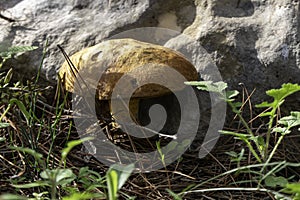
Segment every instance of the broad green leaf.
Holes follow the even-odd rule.
[[[300,195],[300,183],[289,183],[285,186],[286,188],[287,189],[291,192],[294,193],[299,193]]]
[[[298,84],[286,83],[285,85],[284,83],[280,89],[272,89],[267,91],[266,94],[274,98],[274,100],[277,100],[278,102],[282,100],[288,96],[298,91],[300,91],[300,86]]]
[[[11,149],[24,152],[25,153],[32,155],[35,159],[37,161],[40,163],[42,163],[42,161],[43,155],[39,153],[34,150],[29,148],[19,147],[10,147]]]
[[[108,190],[109,200],[117,200],[118,184],[118,174],[117,170],[113,169],[110,169],[107,173],[107,186]]]
[[[244,159],[246,158],[242,156],[244,156],[245,149],[243,148],[242,148],[240,153],[239,154],[238,160],[240,161]]]
[[[35,187],[50,186],[50,184],[44,181],[39,181],[35,182],[26,184],[13,184],[12,186],[16,188],[22,189],[26,189]]]
[[[188,147],[189,145],[190,147],[191,141],[190,139],[186,139],[181,142],[179,143],[178,144],[176,148],[176,151],[179,152],[184,152]]]
[[[33,46],[15,46],[8,48],[6,51],[0,52],[0,56],[3,58],[7,58],[15,54],[25,52],[34,50],[38,48],[39,47]]]
[[[105,196],[103,194],[99,193],[92,193],[94,194],[88,193],[72,193],[72,195],[71,196],[63,197],[62,200],[82,200],[97,199],[101,199],[99,198],[103,199]]]
[[[34,50],[38,48],[37,46],[15,46],[11,47],[7,50],[10,52],[16,54],[16,53],[20,53]]]
[[[98,172],[91,170],[87,167],[83,167],[81,168],[80,168],[78,176],[79,182],[85,183],[85,181],[92,182],[90,181],[94,182],[98,182],[102,183],[104,179],[105,178],[101,176]]]
[[[50,180],[54,178],[56,171],[57,170],[46,169],[46,170],[41,172],[40,175],[43,179],[48,180]]]
[[[134,169],[135,169],[135,165],[133,164],[129,164],[131,165],[128,165],[124,167],[122,167],[121,171],[119,171],[118,189],[121,189],[122,187],[130,176]]]
[[[167,154],[175,149],[178,144],[178,142],[176,141],[172,141],[165,147],[167,147],[166,150],[165,154]]]
[[[300,112],[291,112],[289,116],[284,117],[279,120],[278,123],[290,128],[297,126],[299,126],[300,124]]]
[[[13,73],[13,69],[11,67],[10,69],[7,73],[4,79],[4,84],[5,84],[9,83],[12,77]]]
[[[31,118],[31,115],[29,113],[26,109],[25,105],[20,101],[18,99],[12,98],[9,103],[10,103],[10,105],[16,104],[18,106],[26,120],[26,121],[28,125]]]
[[[71,169],[57,169],[58,172],[56,176],[56,180],[58,184],[63,186],[70,183],[76,178],[76,176],[72,171]]]
[[[274,187],[279,186],[284,187],[288,184],[288,180],[285,178],[281,176],[277,177],[271,175],[265,178],[265,182],[266,186],[270,187]]]
[[[238,156],[238,154],[236,152],[232,151],[228,152],[226,152],[224,153],[230,156],[230,157],[237,158]]]
[[[119,189],[120,190],[127,180],[133,171],[135,167],[134,163],[126,166],[116,165],[112,165],[108,171],[107,174],[107,183],[109,195],[109,199],[112,200],[118,199],[117,198],[117,194]]]
[[[186,139],[182,141],[181,144],[182,146],[186,147],[190,145],[192,141],[190,140],[192,139]]]
[[[213,83],[212,81],[193,81],[191,82],[185,82],[185,84],[198,87],[197,88],[197,89],[206,91],[211,92],[222,93],[227,87],[227,83],[223,82],[217,82]]]
[[[205,86],[213,83],[211,82],[213,81],[192,81],[188,82],[185,82],[186,85],[197,86],[202,87],[200,86]]]
[[[260,108],[268,107],[272,107],[273,103],[266,102],[262,102],[262,103],[255,105],[255,107]]]
[[[211,90],[205,85],[201,86],[197,86],[197,89],[199,90],[208,91],[206,92],[211,92]]]
[[[220,131],[219,132],[225,135],[231,135],[236,137],[245,139],[249,139],[249,137],[252,137],[247,134],[233,132],[231,131],[222,130]]]
[[[238,109],[239,108],[244,104],[241,102],[233,102],[232,104],[234,107]]]
[[[62,160],[65,161],[67,156],[72,149],[76,146],[81,144],[86,141],[94,139],[95,138],[89,137],[87,137],[82,139],[76,140],[74,140],[67,143],[67,147],[63,149],[61,154],[62,156]]]
[[[208,91],[211,92],[215,92],[221,94],[222,94],[227,87],[227,83],[221,82],[215,82],[217,83],[208,84],[207,87]]]
[[[169,193],[170,197],[171,195],[173,199],[176,200],[182,200],[182,198],[180,196],[169,189],[167,189],[165,190]]]
[[[220,81],[212,84],[215,85],[218,91],[218,92],[222,92],[226,89],[227,89],[228,86],[227,83]]]
[[[44,179],[47,180],[55,180],[56,184],[64,186],[72,182],[76,177],[76,176],[72,171],[71,169],[57,169],[49,170],[51,169],[47,169],[42,172],[41,172],[40,176]]]
[[[255,138],[251,137],[259,146],[260,150],[263,150],[266,145],[265,146],[265,141],[263,137],[261,136],[256,136],[254,137]]]
[[[227,99],[231,99],[237,96],[239,93],[237,90],[233,90],[231,91],[227,91],[226,93],[226,97]]]
[[[18,53],[20,53],[33,50],[37,49],[39,47],[33,46],[14,46],[9,48],[5,51],[0,52],[0,58],[2,58],[2,60],[0,62],[0,68],[1,68],[4,62],[8,59],[12,58],[12,56]]]
[[[19,195],[9,194],[2,194],[1,196],[0,194],[0,199],[3,200],[29,200],[27,199],[29,198],[25,197]]]
[[[10,126],[10,123],[6,123],[0,122],[0,128],[5,128]]]
[[[258,115],[261,117],[273,116],[272,115],[274,114],[271,112],[264,112]]]
[[[227,152],[224,153],[228,155],[231,157],[231,161],[234,162],[240,162],[240,161],[245,159],[244,154],[245,151],[244,148],[242,148],[240,153],[237,153],[233,151]]]
[[[272,132],[278,132],[276,133],[287,134],[291,132],[285,127],[277,127],[273,129]]]
[[[281,88],[277,89],[272,89],[267,91],[266,94],[274,98],[273,102],[269,103],[270,102],[264,102],[260,104],[259,104],[255,106],[259,108],[266,107],[270,107],[274,109],[278,108],[284,101],[285,98],[290,95],[296,92],[300,91],[300,86],[297,84],[288,83],[282,85]],[[271,114],[270,116],[272,116]]]
[[[197,88],[197,89],[205,91],[217,93],[219,96],[220,94],[220,98],[228,102],[233,102],[234,100],[233,98],[239,94],[239,92],[235,90],[230,91],[226,91],[226,90],[228,87],[227,83],[226,83],[222,81],[217,82],[207,81],[195,81],[193,82],[184,82],[188,85],[196,86]]]
[[[42,197],[46,195],[50,193],[47,191],[44,192],[38,193],[34,192],[32,193],[35,198],[35,200],[47,200],[48,198],[47,197],[45,198]],[[31,199],[30,199],[28,200],[33,200]]]

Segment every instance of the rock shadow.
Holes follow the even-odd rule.
[[[110,36],[115,35],[121,32],[132,29],[136,28],[147,27],[158,27],[172,29],[174,28],[170,27],[159,26],[161,18],[165,19],[164,16],[171,16],[173,21],[175,19],[174,23],[182,30],[178,31],[181,32],[193,23],[196,17],[196,6],[193,0],[188,0],[184,1],[180,0],[150,0],[150,5],[148,9],[144,12],[136,22],[117,29],[110,34]],[[148,35],[144,35],[143,42],[147,36]],[[139,38],[134,38],[137,39]]]
[[[245,17],[253,15],[254,11],[254,6],[251,0],[221,0],[216,1],[214,6],[213,6],[212,10],[216,16],[224,17],[228,18],[235,17]]]

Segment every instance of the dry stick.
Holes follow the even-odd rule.
[[[224,188],[210,188],[197,190],[185,192],[185,194],[190,193],[201,193],[208,192],[225,191],[240,191],[261,192],[271,193],[277,195],[281,197],[285,197],[285,199],[292,199],[276,191],[262,188],[236,188],[226,187]]]
[[[0,158],[4,161],[5,161],[14,167],[19,168],[17,169],[22,170],[24,169],[16,165],[10,161],[6,159],[6,158],[1,155],[0,154]],[[9,167],[7,166],[7,168],[11,168]],[[4,165],[5,165],[5,164],[4,163]]]
[[[253,120],[251,119],[253,119],[253,115],[252,108],[251,98],[254,93],[256,89],[255,87],[249,96],[249,93],[247,89],[244,84],[240,84],[243,90],[243,94],[245,93],[247,97],[247,98],[242,106],[240,110],[242,110],[245,104],[248,102],[250,114],[250,121],[248,121],[248,125],[249,124],[251,129],[253,128],[252,125]],[[251,160],[251,156],[249,153],[248,158],[248,159],[249,164]],[[249,174],[250,177],[249,178],[251,179],[251,174]],[[250,182],[250,183],[252,187],[252,182]],[[244,97],[243,98],[244,100]]]
[[[229,171],[228,170],[215,156],[211,153],[207,151],[208,152],[208,156],[209,155],[222,167],[225,171]],[[236,182],[233,176],[229,174],[229,176],[236,186],[237,186]]]
[[[240,109],[238,110],[241,111],[242,111],[244,107],[247,103],[249,103],[250,111],[252,111],[251,101],[251,97],[252,97],[256,89],[254,89],[249,95],[248,91],[245,91],[247,96],[247,97],[243,102],[243,103]],[[235,120],[238,116],[237,113],[234,117]],[[251,121],[248,121],[248,123],[252,123],[253,120],[249,120]],[[252,112],[251,115],[252,117]],[[244,97],[242,98],[244,99]]]
[[[79,73],[78,69],[75,67],[70,58],[64,50],[60,45],[58,45],[56,46],[60,49],[63,54],[63,55],[65,58],[70,68],[71,72],[76,79],[78,80],[77,77],[77,73],[79,77],[88,90],[91,96],[93,97],[87,84],[84,80],[84,79]],[[81,86],[80,89],[82,90]]]
[[[16,22],[16,20],[9,18],[5,16],[0,13],[0,18],[5,20],[11,23],[14,22]]]
[[[60,45],[57,45],[57,46],[63,54],[70,68],[71,72],[76,79],[77,80],[81,80],[81,81],[85,86],[87,89],[90,96],[90,97],[94,98],[94,97],[93,93],[92,93],[90,88],[84,79],[79,72],[79,71],[72,62],[70,58],[64,50]],[[91,113],[93,113],[93,108],[91,108],[91,105],[87,104],[89,109],[90,109]],[[100,116],[101,119],[105,121],[106,120],[108,120],[102,116]],[[84,91],[83,90],[81,86],[80,88],[80,92]],[[82,98],[85,100],[87,100],[84,97]],[[77,74],[78,76],[80,78],[77,78]],[[94,102],[97,103],[97,101]]]
[[[63,55],[65,58],[70,68],[71,72],[78,82],[79,79],[84,84],[87,89],[90,96],[91,97],[93,98],[94,97],[91,91],[89,86],[87,84],[84,79],[80,74],[77,68],[75,67],[70,58],[64,50],[60,45],[57,45],[57,46],[63,54]],[[91,105],[87,104],[88,108],[89,109],[92,114],[93,112],[93,108],[91,108]],[[79,84],[80,88],[79,87],[81,93],[83,90],[81,86]],[[103,120],[106,120],[101,116],[99,117]],[[86,99],[84,98],[83,98],[84,100]],[[96,100],[95,103],[97,103]],[[74,89],[75,91],[75,88]]]
[[[246,101],[245,99],[245,104],[243,106],[248,102],[249,108],[250,114],[249,112],[250,116],[250,119],[254,118],[253,117],[253,112],[252,107],[251,98],[256,90],[256,89],[255,87],[249,95],[249,93],[247,89],[244,84],[241,84],[241,86],[247,97]],[[251,128],[252,128],[252,123],[248,122],[249,123]]]

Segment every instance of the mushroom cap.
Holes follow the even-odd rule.
[[[173,91],[178,91],[184,89],[184,85],[181,79],[174,77],[165,70],[170,68],[174,69],[184,77],[186,81],[193,81],[198,80],[198,73],[194,66],[181,54],[171,49],[161,46],[130,39],[115,39],[102,42],[94,46],[82,50],[69,57],[76,69],[74,74],[66,61],[65,61],[59,71],[59,75],[63,81],[63,85],[67,91],[74,92],[74,82],[79,70],[82,81],[84,79],[84,86],[96,89],[96,94],[99,100],[106,100],[111,99],[112,93],[117,83],[121,77],[129,73],[134,72],[134,76],[126,85],[122,87],[123,92],[125,93],[137,85],[144,85],[136,89],[131,97],[135,97],[140,98],[162,96]],[[151,82],[152,78],[154,81],[160,79],[160,84],[142,84],[140,83]],[[161,87],[163,81],[168,81],[168,87]]]

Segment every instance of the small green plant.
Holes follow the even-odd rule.
[[[300,112],[296,111],[290,112],[290,115],[281,117],[279,116],[280,107],[288,96],[300,91],[300,85],[288,83],[282,85],[281,88],[268,90],[266,94],[274,99],[270,102],[264,102],[256,105],[256,108],[263,108],[266,110],[257,116],[260,118],[267,118],[267,125],[265,134],[260,134],[253,132],[249,124],[242,115],[241,102],[237,102],[235,98],[236,98],[239,92],[235,90],[227,90],[227,84],[223,82],[199,81],[201,82],[188,82],[185,84],[195,86],[200,90],[217,93],[220,98],[227,102],[230,107],[244,127],[246,131],[233,131],[221,130],[220,133],[227,135],[232,135],[236,139],[243,141],[251,153],[259,164],[254,166],[260,168],[260,170],[248,170],[252,167],[246,165],[246,172],[239,162],[244,159],[244,149],[238,154],[234,152],[227,152],[227,154],[231,156],[233,162],[237,162],[237,168],[216,176],[219,177],[231,173],[243,172],[256,174],[254,180],[248,180],[251,182],[256,181],[258,184],[257,188],[239,188],[239,190],[251,190],[262,191],[266,189],[260,189],[263,180],[265,186],[272,188],[280,187],[284,188],[281,193],[269,190],[268,191],[281,198],[286,196],[282,193],[287,193],[292,194],[293,199],[299,199],[299,184],[289,184],[287,178],[274,175],[276,174],[287,166],[299,167],[299,163],[294,164],[284,161],[277,163],[271,163],[272,159],[283,139],[286,135],[290,134],[293,128],[300,126]],[[275,133],[279,134],[279,138],[271,141],[272,135]],[[196,188],[204,184],[199,184],[193,188]],[[271,142],[275,145],[270,149]],[[272,166],[269,171],[266,168]],[[207,181],[215,180],[215,177]],[[210,191],[208,190],[198,190],[201,191]]]
[[[265,93],[273,98],[273,102],[264,102],[255,106],[258,108],[266,108],[266,111],[259,115],[259,117],[269,117],[266,135],[265,137],[255,134],[252,130],[247,122],[244,118],[240,109],[241,102],[236,102],[235,97],[240,93],[235,90],[231,90],[227,91],[227,84],[223,82],[218,82],[214,83],[210,81],[202,81],[198,82],[187,82],[186,84],[190,85],[195,86],[200,90],[217,93],[221,99],[225,100],[232,110],[238,117],[241,122],[246,129],[246,133],[242,133],[238,132],[222,130],[221,133],[235,136],[235,138],[243,141],[247,146],[258,162],[261,163],[265,160],[267,164],[272,158],[282,140],[284,136],[290,133],[290,129],[296,126],[299,126],[300,115],[299,112],[293,112],[288,116],[282,118],[275,122],[274,121],[277,116],[277,113],[280,107],[283,103],[286,97],[296,92],[300,91],[300,86],[297,84],[283,84],[280,89],[271,89]],[[270,153],[269,152],[271,134],[275,132],[282,134]],[[279,127],[278,125],[282,125]]]
[[[17,105],[21,111],[27,122],[29,122],[29,120],[31,116],[26,109],[25,105],[23,103],[20,99],[27,99],[26,92],[22,92],[28,88],[21,86],[20,82],[15,83],[12,87],[10,84],[13,73],[13,69],[9,69],[9,70],[5,75],[4,73],[0,74],[0,81],[1,101],[0,99],[1,104],[5,104],[9,103],[6,109],[2,114],[0,117],[0,126],[3,128],[9,126],[9,123],[6,123],[2,122],[2,120],[11,108],[15,105]],[[11,91],[15,90],[15,92],[14,93]]]
[[[26,105],[30,105],[30,97],[32,102],[36,102],[37,96],[37,92],[35,92],[30,96],[29,87],[24,85],[19,81],[15,83],[12,83],[13,69],[11,68],[6,74],[4,73],[0,74],[0,89],[1,93],[0,96],[1,98],[0,103],[3,104],[9,103],[5,111],[0,117],[0,127],[6,127],[10,124],[2,122],[3,119],[8,112],[14,105],[18,106],[26,120],[28,125],[32,120],[30,119],[34,118],[38,121],[34,114],[30,111],[28,112],[23,102],[24,101]],[[0,51],[0,69],[3,65],[8,59],[13,58],[17,54],[23,53],[37,49],[39,47],[33,46],[13,46],[4,51]],[[43,61],[43,58],[37,75],[36,79],[36,84],[39,78],[39,74]],[[46,48],[44,48],[43,57],[44,58],[46,52]],[[47,47],[47,41],[46,44]]]
[[[292,199],[295,200],[300,200],[300,183],[290,183],[286,184],[284,189],[280,192],[286,193],[292,195]]]
[[[107,172],[106,177],[102,177],[99,173],[88,169],[88,167],[80,168],[77,176],[71,168],[65,168],[66,159],[71,149],[85,141],[93,138],[85,138],[83,139],[68,142],[67,147],[62,150],[61,155],[61,159],[58,167],[51,169],[47,168],[44,160],[42,154],[39,153],[29,148],[12,147],[12,149],[31,155],[44,170],[40,174],[41,180],[29,183],[21,184],[12,184],[13,187],[20,189],[25,189],[39,187],[43,191],[39,193],[33,193],[33,198],[27,198],[10,194],[1,195],[0,199],[10,200],[14,199],[39,200],[49,199],[56,200],[58,197],[64,200],[82,200],[96,198],[102,199],[117,200],[119,191],[131,174],[134,168],[134,164],[126,166],[113,165]],[[78,183],[74,185],[80,185],[84,190],[82,191],[77,187],[72,184],[74,182]],[[62,192],[70,194],[66,196],[62,196]],[[125,194],[124,195],[129,199],[134,199]],[[49,188],[49,190],[43,189],[42,188]],[[50,193],[50,199],[48,196]]]
[[[20,188],[47,187],[51,190],[48,191],[46,190],[39,194],[40,197],[47,194],[50,191],[50,195],[52,200],[57,199],[58,194],[57,187],[64,188],[70,185],[72,181],[76,180],[76,176],[71,169],[67,169],[63,167],[66,160],[66,156],[70,151],[73,148],[77,145],[81,144],[84,141],[92,139],[90,138],[85,138],[81,140],[72,141],[67,144],[67,147],[62,150],[62,157],[59,164],[59,167],[52,169],[47,168],[46,162],[43,158],[43,155],[30,148],[16,147],[10,147],[13,149],[24,153],[33,156],[36,161],[43,170],[40,174],[41,180],[29,183],[23,184],[13,184],[12,186],[16,188]]]
[[[125,183],[133,171],[134,169],[134,164],[129,164],[131,165],[124,166],[116,165],[112,165],[108,171],[107,170],[106,178],[108,193],[108,199],[111,200],[117,200],[118,198],[118,192],[122,187]]]
[[[237,153],[233,151],[227,152],[225,153],[231,157],[231,162],[235,162],[237,163],[237,167],[238,167],[242,166],[240,165],[241,161],[245,160],[247,158],[245,157],[244,156],[245,149],[243,147],[241,151],[239,152],[241,153]]]
[[[180,142],[175,141],[171,141],[163,150],[161,147],[160,141],[157,141],[156,144],[157,150],[159,154],[161,162],[166,170],[167,164],[165,163],[171,163],[173,158],[172,157],[173,153],[175,154],[178,152],[184,152],[191,143],[191,140],[189,139],[184,139],[184,140]]]

